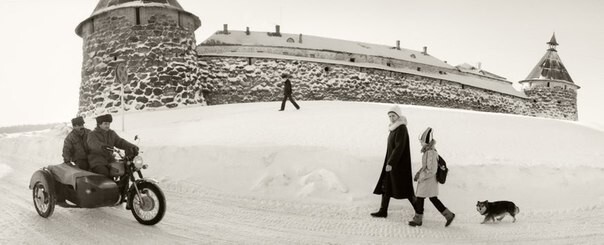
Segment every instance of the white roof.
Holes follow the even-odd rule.
[[[281,33],[281,36],[269,36],[267,32],[251,32],[247,36],[245,31],[229,31],[228,35],[217,32],[204,41],[198,46],[229,45],[256,46],[279,47],[286,47],[308,49],[334,51],[383,57],[409,61],[424,64],[451,69],[455,69],[454,67],[430,55],[425,55],[421,52],[402,48],[399,50],[392,46],[374,44],[329,38],[307,35],[302,35],[302,43],[298,42],[299,38],[299,34],[295,34]],[[288,38],[292,38],[295,42],[287,42]],[[415,58],[410,57],[414,54]]]

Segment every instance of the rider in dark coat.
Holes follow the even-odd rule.
[[[62,156],[64,163],[72,164],[71,162],[75,163],[80,169],[87,170],[89,169],[89,165],[87,157],[88,152],[87,139],[87,135],[92,131],[84,127],[84,121],[82,117],[76,117],[71,120],[73,129],[67,136],[64,141],[63,152]]]
[[[408,199],[414,208],[415,197],[413,185],[410,152],[408,131],[406,126],[407,122],[405,117],[401,113],[399,106],[393,106],[388,113],[391,123],[389,127],[390,132],[388,138],[386,155],[380,177],[373,193],[375,194],[382,195],[382,201],[380,211],[371,214],[375,217],[387,217],[387,213],[390,197],[397,199]]]
[[[130,151],[135,155],[138,153],[138,147],[132,144],[118,136],[117,133],[109,128],[112,121],[112,117],[109,113],[96,118],[97,123],[97,127],[88,135],[87,142],[90,152],[88,158],[92,172],[93,172],[109,176],[109,164],[116,161],[111,151],[106,149],[116,147],[123,150]]]

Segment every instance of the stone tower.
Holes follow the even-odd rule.
[[[535,116],[571,120],[578,120],[577,103],[577,91],[580,87],[574,83],[559,56],[556,49],[558,45],[554,34],[548,43],[549,47],[545,54],[529,74],[526,79],[519,82],[527,96],[532,100],[533,111],[549,111],[549,114],[536,114]]]
[[[176,0],[100,0],[90,17],[81,22],[76,29],[76,34],[83,38],[83,52],[82,75],[78,114],[90,116],[126,110],[142,110],[148,108],[165,107],[169,108],[189,104],[205,103],[201,90],[200,71],[196,56],[194,31],[202,25],[198,17],[184,10]],[[128,78],[123,84],[116,79],[115,68],[120,63],[126,65]]]

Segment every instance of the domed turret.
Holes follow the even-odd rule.
[[[202,25],[198,17],[184,10],[176,0],[100,0],[90,17],[79,24],[75,31],[83,40],[82,82],[80,91],[79,114],[95,115],[133,109],[138,110],[151,107],[174,107],[185,104],[204,103],[199,76],[199,69],[196,63],[195,39],[194,31]],[[115,71],[119,63],[126,67],[127,78],[123,83],[116,78]]]

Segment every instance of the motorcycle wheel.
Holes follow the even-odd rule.
[[[56,202],[56,198],[55,193],[49,192],[49,187],[44,185],[43,183],[39,181],[34,185],[33,192],[33,198],[34,206],[38,214],[43,217],[46,218],[50,217],[53,213],[55,206]]]
[[[146,182],[136,184],[141,194],[141,198],[138,196],[136,191],[131,191],[128,196],[128,201],[133,215],[138,222],[144,225],[154,225],[162,219],[165,213],[166,207],[166,203],[164,194],[158,186],[152,183]]]

